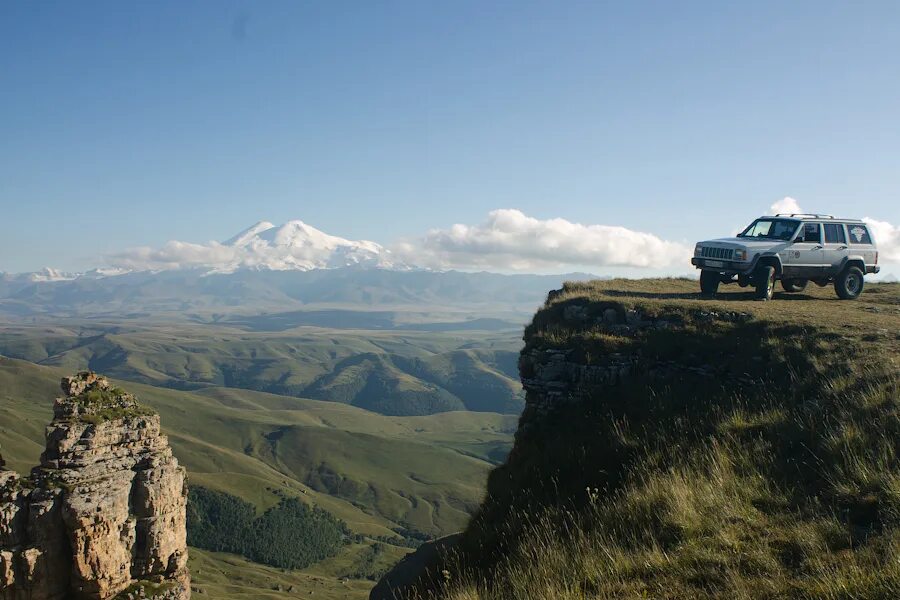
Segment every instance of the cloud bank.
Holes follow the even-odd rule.
[[[791,197],[784,197],[784,198],[774,203],[770,206],[770,214],[797,214],[803,212],[797,200]]]
[[[542,220],[531,217],[516,209],[501,209],[490,212],[485,222],[475,225],[456,224],[448,229],[433,229],[423,237],[398,244],[394,247],[395,254],[409,262],[433,268],[488,269],[507,271],[538,271],[556,268],[579,267],[663,267],[689,264],[690,250],[685,244],[664,240],[652,234],[609,225],[584,225],[557,218]]]
[[[169,270],[203,268],[218,272],[230,272],[241,268],[274,270],[328,268],[363,264],[376,267],[516,271],[541,271],[577,268],[622,267],[663,269],[670,266],[689,264],[690,249],[686,244],[664,240],[653,234],[610,225],[584,225],[561,219],[539,220],[512,208],[491,211],[484,222],[476,225],[457,224],[447,229],[434,229],[419,237],[400,241],[388,249],[371,242],[357,242],[331,236],[299,221],[292,221],[279,227],[262,221],[225,242],[198,243],[171,241],[159,248],[143,247],[133,248],[108,257],[110,266],[132,270]]]
[[[420,236],[399,241],[388,249],[373,242],[348,240],[328,235],[300,221],[291,221],[281,226],[260,222],[224,242],[198,243],[171,241],[158,248],[143,247],[130,249],[107,258],[110,266],[132,270],[206,269],[213,272],[229,272],[239,269],[275,270],[303,270],[361,265],[397,269],[424,268],[435,269],[488,270],[504,272],[540,272],[621,267],[646,271],[681,273],[689,271],[692,246],[680,241],[666,240],[654,234],[606,224],[579,224],[561,218],[537,219],[515,209],[499,209],[489,213],[483,222],[474,225],[456,224],[446,229],[434,229]],[[900,228],[887,222],[866,218],[879,246],[881,263],[900,264]],[[797,199],[786,197],[770,206],[770,213],[803,213]]]
[[[870,227],[879,251],[879,263],[884,262],[896,264],[900,264],[900,226],[896,226],[884,221],[880,221],[867,217],[862,220]]]
[[[220,266],[234,261],[236,257],[236,249],[214,242],[206,244],[200,244],[176,241],[170,241],[160,248],[142,247],[131,248],[108,257],[108,261],[112,266],[132,270],[171,270]]]
[[[373,242],[348,240],[326,234],[298,220],[294,220],[277,227],[271,223],[261,221],[224,242],[209,242],[205,244],[171,241],[158,249],[147,247],[133,248],[109,257],[110,263],[116,267],[134,270],[169,270],[203,268],[218,272],[231,272],[242,268],[261,270],[306,270],[361,265],[391,268],[396,267],[389,251]]]

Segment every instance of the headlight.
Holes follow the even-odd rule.
[[[694,255],[696,256],[700,256],[702,251],[702,247],[699,243],[695,245]]]
[[[746,261],[747,259],[747,250],[744,249],[734,250],[734,260],[741,261]]]

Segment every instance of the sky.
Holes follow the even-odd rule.
[[[335,2],[2,2],[0,15],[0,271],[23,272],[47,266],[74,271],[104,265],[134,248],[162,248],[171,240],[198,245],[227,239],[262,219],[280,224],[297,218],[332,235],[414,252],[437,242],[449,253],[462,243],[456,267],[501,268],[515,249],[554,251],[576,240],[594,253],[559,256],[555,265],[528,260],[510,268],[567,270],[581,260],[594,272],[623,265],[637,273],[654,266],[637,254],[646,249],[664,257],[699,240],[730,234],[788,196],[807,210],[878,220],[882,246],[900,262],[900,41],[900,2],[676,2],[416,1]],[[492,244],[464,245],[467,239],[483,234],[509,242],[495,260],[477,260]]]

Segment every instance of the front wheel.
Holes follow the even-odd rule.
[[[713,271],[701,270],[700,281],[701,293],[706,296],[712,296],[717,292],[720,281],[720,273]]]
[[[761,266],[756,269],[754,278],[756,297],[761,300],[767,301],[772,299],[774,293],[775,281],[775,268],[770,266]]]
[[[808,284],[808,280],[804,279],[792,279],[788,280],[782,280],[782,286],[785,291],[791,293],[798,293],[804,291]]]
[[[850,266],[840,273],[835,279],[834,284],[835,290],[839,298],[847,300],[852,299],[856,299],[862,292],[864,284],[864,277],[863,273],[858,267]]]

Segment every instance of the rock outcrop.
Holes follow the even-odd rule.
[[[413,552],[408,554],[389,570],[370,591],[369,600],[397,600],[404,597],[405,592],[420,582],[421,578],[428,574],[429,569],[434,570],[434,566],[444,563],[454,550],[462,534],[456,533],[440,538],[426,542]]]
[[[87,371],[62,381],[64,396],[56,400],[53,420],[46,430],[47,448],[28,479],[4,469],[0,458],[0,600],[32,600],[134,598],[181,600],[191,597],[187,566],[185,472],[174,457],[165,436],[160,433],[160,419],[153,411],[139,405],[132,395],[111,386],[105,378]]]
[[[527,400],[508,460],[490,473],[484,501],[449,555],[407,563],[386,576],[377,589],[392,588],[381,598],[668,598],[900,598],[900,569],[896,560],[900,505],[894,484],[900,465],[896,450],[900,445],[900,318],[900,286],[875,286],[854,303],[835,303],[829,293],[812,288],[794,300],[760,304],[740,290],[710,299],[698,298],[695,282],[674,280],[621,281],[571,283],[552,293],[525,330],[519,365]]]

